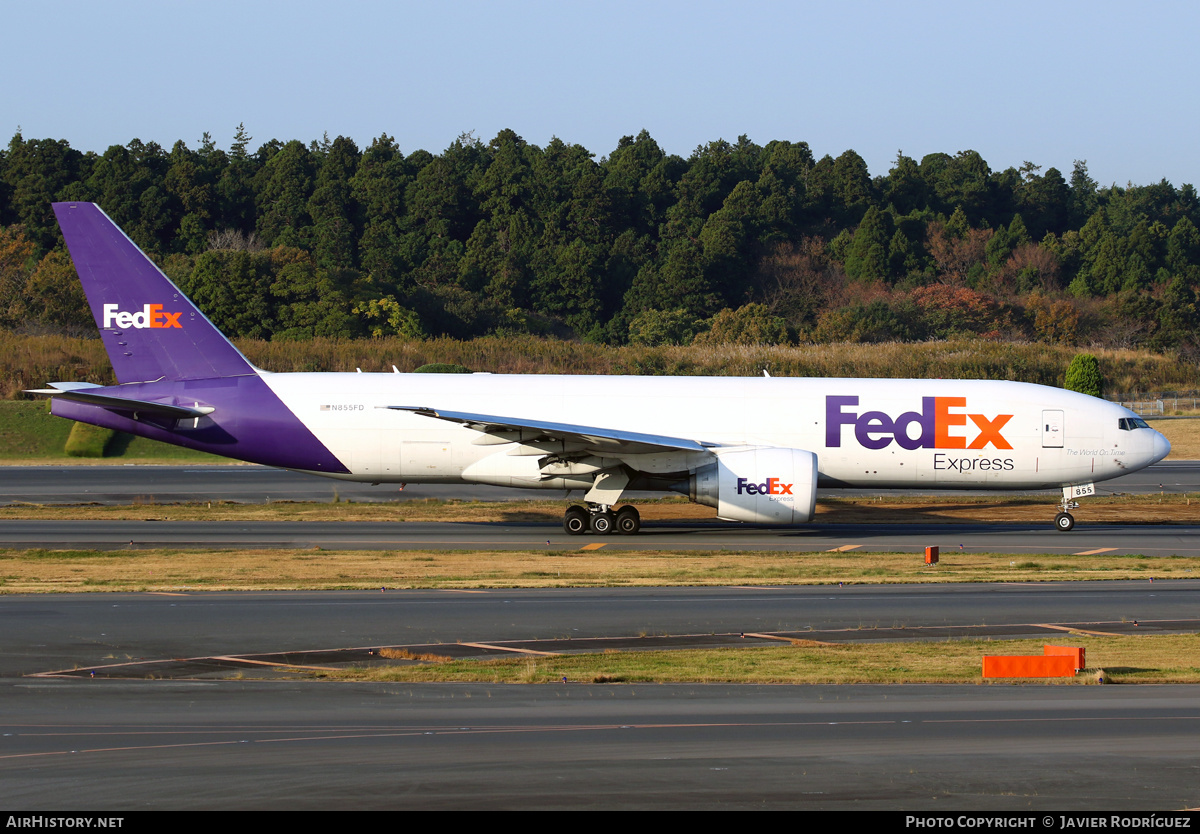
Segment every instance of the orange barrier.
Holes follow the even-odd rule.
[[[927,546],[925,549],[925,563],[928,565],[937,564],[939,561],[939,546]]]
[[[1075,668],[1077,671],[1086,668],[1085,651],[1085,647],[1058,646],[1044,645],[1044,656],[1068,656],[1074,658]]]
[[[983,656],[983,678],[1029,678],[1074,677],[1076,671],[1074,657],[1063,655],[1059,656]]]

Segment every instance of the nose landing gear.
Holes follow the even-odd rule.
[[[1055,528],[1062,532],[1070,532],[1075,525],[1075,521],[1069,510],[1079,508],[1079,503],[1074,499],[1097,494],[1093,483],[1063,487],[1061,500],[1059,504],[1059,512],[1055,518]]]

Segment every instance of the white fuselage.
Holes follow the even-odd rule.
[[[550,478],[539,466],[539,454],[512,443],[494,442],[475,429],[391,407],[424,407],[691,439],[703,444],[792,448],[815,452],[822,486],[917,488],[1039,489],[1107,480],[1145,467],[1167,455],[1169,443],[1151,428],[1122,428],[1122,421],[1135,415],[1118,405],[1069,391],[1031,384],[997,381],[680,377],[388,374],[311,374],[263,374],[269,387],[351,473],[340,477],[376,482],[471,482],[558,489],[584,486],[569,476]],[[645,473],[681,472],[701,466],[705,452],[679,451],[621,458],[623,463]]]

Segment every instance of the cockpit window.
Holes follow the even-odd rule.
[[[1125,431],[1129,431],[1141,428],[1150,428],[1146,421],[1140,418],[1135,417],[1131,418],[1119,418],[1119,429]]]

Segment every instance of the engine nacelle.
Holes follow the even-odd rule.
[[[817,478],[817,456],[806,450],[772,447],[736,447],[727,449],[713,449],[717,461],[692,472],[690,480],[690,498],[698,503],[717,508],[717,517],[724,520],[777,524],[801,524],[811,520],[815,510]]]

